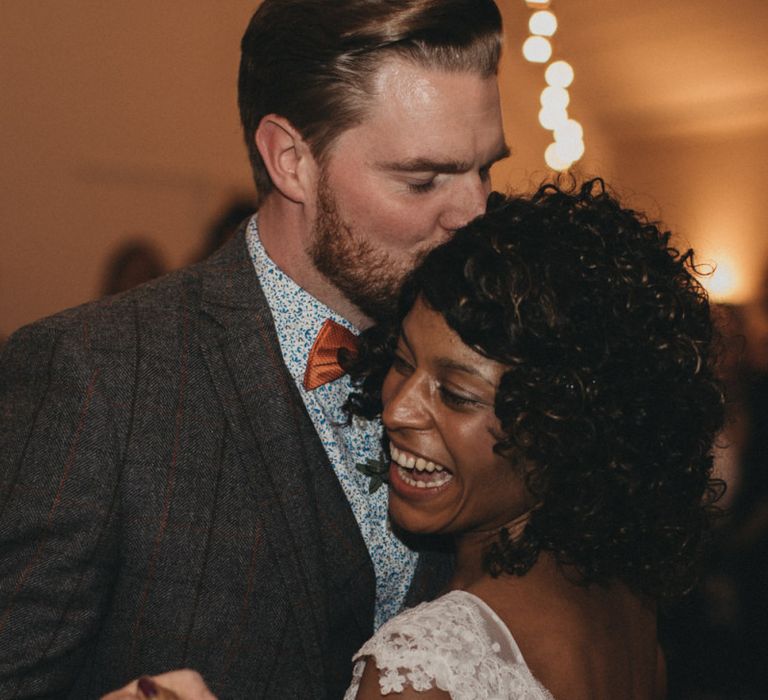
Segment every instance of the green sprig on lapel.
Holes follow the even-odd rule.
[[[373,493],[385,483],[388,482],[389,460],[384,458],[384,454],[377,459],[369,459],[362,463],[357,463],[355,466],[357,470],[370,478],[369,489],[369,493]]]

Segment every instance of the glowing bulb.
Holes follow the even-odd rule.
[[[552,143],[547,148],[545,152],[545,161],[550,168],[557,171],[562,171],[567,170],[572,163],[562,159],[557,151],[557,143]]]
[[[585,151],[585,146],[583,140],[577,140],[555,141],[555,150],[559,159],[563,161],[571,163],[580,159],[583,155]]]
[[[541,10],[532,14],[529,21],[529,29],[531,34],[549,37],[555,33],[558,25],[556,16],[551,11]]]
[[[583,129],[580,123],[573,119],[568,119],[558,124],[554,128],[554,137],[556,141],[577,141],[583,139]]]
[[[568,91],[563,88],[551,87],[551,86],[544,89],[541,94],[540,100],[542,107],[555,110],[562,110],[566,109],[570,101],[570,97]]]
[[[570,64],[563,60],[559,60],[550,64],[545,71],[545,79],[548,85],[555,87],[566,88],[570,86],[574,78],[574,71]]]
[[[546,63],[551,58],[552,52],[552,47],[548,39],[540,36],[530,36],[524,43],[522,49],[524,57],[530,62],[537,63]]]
[[[564,123],[568,121],[567,111],[564,109],[552,109],[544,106],[540,111],[538,116],[539,122],[543,128],[550,130],[554,130]]]
[[[732,298],[738,285],[738,277],[733,263],[730,259],[718,256],[718,260],[714,266],[713,272],[711,276],[703,277],[702,281],[713,298],[719,301],[726,299]]]

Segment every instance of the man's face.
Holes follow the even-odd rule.
[[[384,63],[375,80],[375,92],[362,123],[342,133],[335,141],[320,172],[316,197],[315,228],[309,252],[317,269],[370,319],[379,318],[393,307],[401,281],[426,252],[483,211],[490,188],[489,170],[492,164],[506,155],[496,77],[484,78],[475,73],[443,72],[424,68],[399,58]]]

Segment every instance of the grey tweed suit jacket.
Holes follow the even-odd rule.
[[[341,698],[351,673],[350,655],[372,634],[375,580],[372,565],[353,515],[282,358],[269,310],[248,256],[242,227],[235,239],[207,261],[127,293],[67,311],[19,330],[5,345],[0,368],[0,698],[93,698],[138,676],[187,666],[199,670],[219,698]],[[423,552],[408,603],[433,596],[447,578],[446,556]]]

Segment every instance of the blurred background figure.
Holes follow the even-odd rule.
[[[240,197],[232,200],[211,223],[204,234],[202,245],[190,262],[198,262],[207,258],[232,236],[243,221],[255,213],[255,204],[250,198]]]
[[[161,252],[153,243],[143,239],[132,239],[119,246],[108,259],[105,271],[102,287],[102,297],[128,290],[166,273],[168,269]]]

